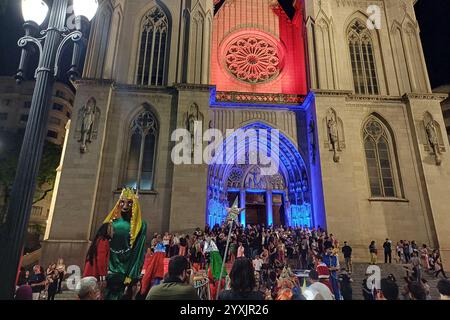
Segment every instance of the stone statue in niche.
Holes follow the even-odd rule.
[[[325,124],[325,129],[327,133],[325,143],[326,147],[333,151],[333,161],[337,163],[340,161],[340,157],[338,153],[345,147],[344,134],[343,124],[341,119],[337,115],[336,111],[332,107],[328,111],[326,116],[324,120]]]
[[[438,130],[435,123],[433,119],[429,119],[429,120],[425,125],[425,126],[427,137],[436,161],[436,165],[440,166],[442,162],[440,155],[440,148],[439,143]]]
[[[332,145],[333,151],[333,158],[334,162],[339,162],[340,158],[337,151],[339,141],[337,124],[336,117],[334,113],[335,112],[331,112],[328,117],[327,120],[328,133],[331,145]]]
[[[77,134],[80,144],[80,152],[84,154],[87,150],[87,144],[92,142],[93,139],[96,139],[98,129],[98,125],[100,112],[96,105],[96,100],[91,97],[85,105],[80,109],[78,117],[78,121]]]
[[[204,118],[203,114],[199,110],[198,104],[193,103],[185,115],[184,122],[186,128],[190,134],[191,138],[191,156],[194,156],[195,145],[202,144],[202,132],[196,132],[199,123],[203,123]]]

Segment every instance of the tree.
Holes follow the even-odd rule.
[[[33,204],[34,204],[44,199],[49,193],[53,191],[56,174],[56,170],[59,165],[60,161],[61,155],[62,150],[60,146],[47,141],[44,146],[43,156],[41,162],[40,168],[36,183],[37,187],[34,197]]]
[[[0,15],[3,15],[6,11],[6,9],[9,3],[9,0],[0,0]]]
[[[0,133],[0,192],[3,205],[0,212],[0,222],[3,222],[8,205],[10,195],[14,180],[23,137],[21,135],[5,131]],[[54,144],[46,141],[44,147],[40,168],[36,183],[36,188],[33,203],[34,204],[44,199],[53,189],[56,176],[56,170],[59,164],[62,150],[60,146]]]
[[[11,132],[1,132],[0,135],[0,193],[2,196],[2,205],[0,208],[0,222],[4,222],[4,219],[8,204],[8,200],[10,196],[10,193],[15,176],[15,172],[18,160],[22,138],[20,135],[9,133]]]

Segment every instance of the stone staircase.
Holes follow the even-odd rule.
[[[69,290],[65,289],[67,290],[63,290],[62,293],[58,294],[55,296],[55,300],[78,300],[77,292]]]
[[[369,266],[367,263],[353,263],[353,273],[351,276],[353,280],[352,289],[353,287],[353,300],[363,300],[362,288],[362,284],[366,271]],[[381,270],[381,277],[384,278],[390,274],[394,275],[400,287],[404,285],[404,278],[406,274],[403,264],[391,263],[393,264],[378,264]],[[439,299],[440,295],[437,289],[437,283],[440,279],[435,279],[434,276],[422,271],[422,277],[426,279],[430,287],[430,291],[432,299],[435,300]],[[55,300],[77,300],[77,292],[68,289],[65,282],[63,282],[63,292],[56,295]]]
[[[353,287],[353,300],[363,300],[362,287],[363,280],[364,280],[366,271],[370,264],[364,263],[353,263],[353,273],[351,276],[353,280],[352,289]],[[394,275],[399,286],[401,290],[405,283],[404,278],[406,276],[406,272],[403,267],[407,265],[393,263],[391,264],[378,264],[381,270],[381,278],[385,278],[390,274]],[[437,300],[440,296],[437,288],[437,284],[439,279],[434,278],[434,276],[422,270],[422,277],[427,280],[430,287],[430,293],[433,300]]]

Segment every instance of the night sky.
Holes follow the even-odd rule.
[[[421,32],[421,37],[432,85],[433,88],[450,83],[450,25],[449,21],[450,13],[450,0],[419,0],[416,6],[416,14],[419,21]],[[17,46],[17,40],[23,35],[22,22],[23,24],[20,8],[20,0],[0,0],[0,75],[4,75],[11,76],[15,74],[18,64],[20,56],[20,50]],[[282,4],[287,8],[292,0],[281,0]],[[68,65],[68,61],[65,61],[64,65]],[[67,59],[71,56],[66,54]]]

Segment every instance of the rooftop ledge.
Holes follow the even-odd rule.
[[[370,202],[398,202],[409,203],[409,200],[403,198],[389,197],[372,197],[367,200]]]

